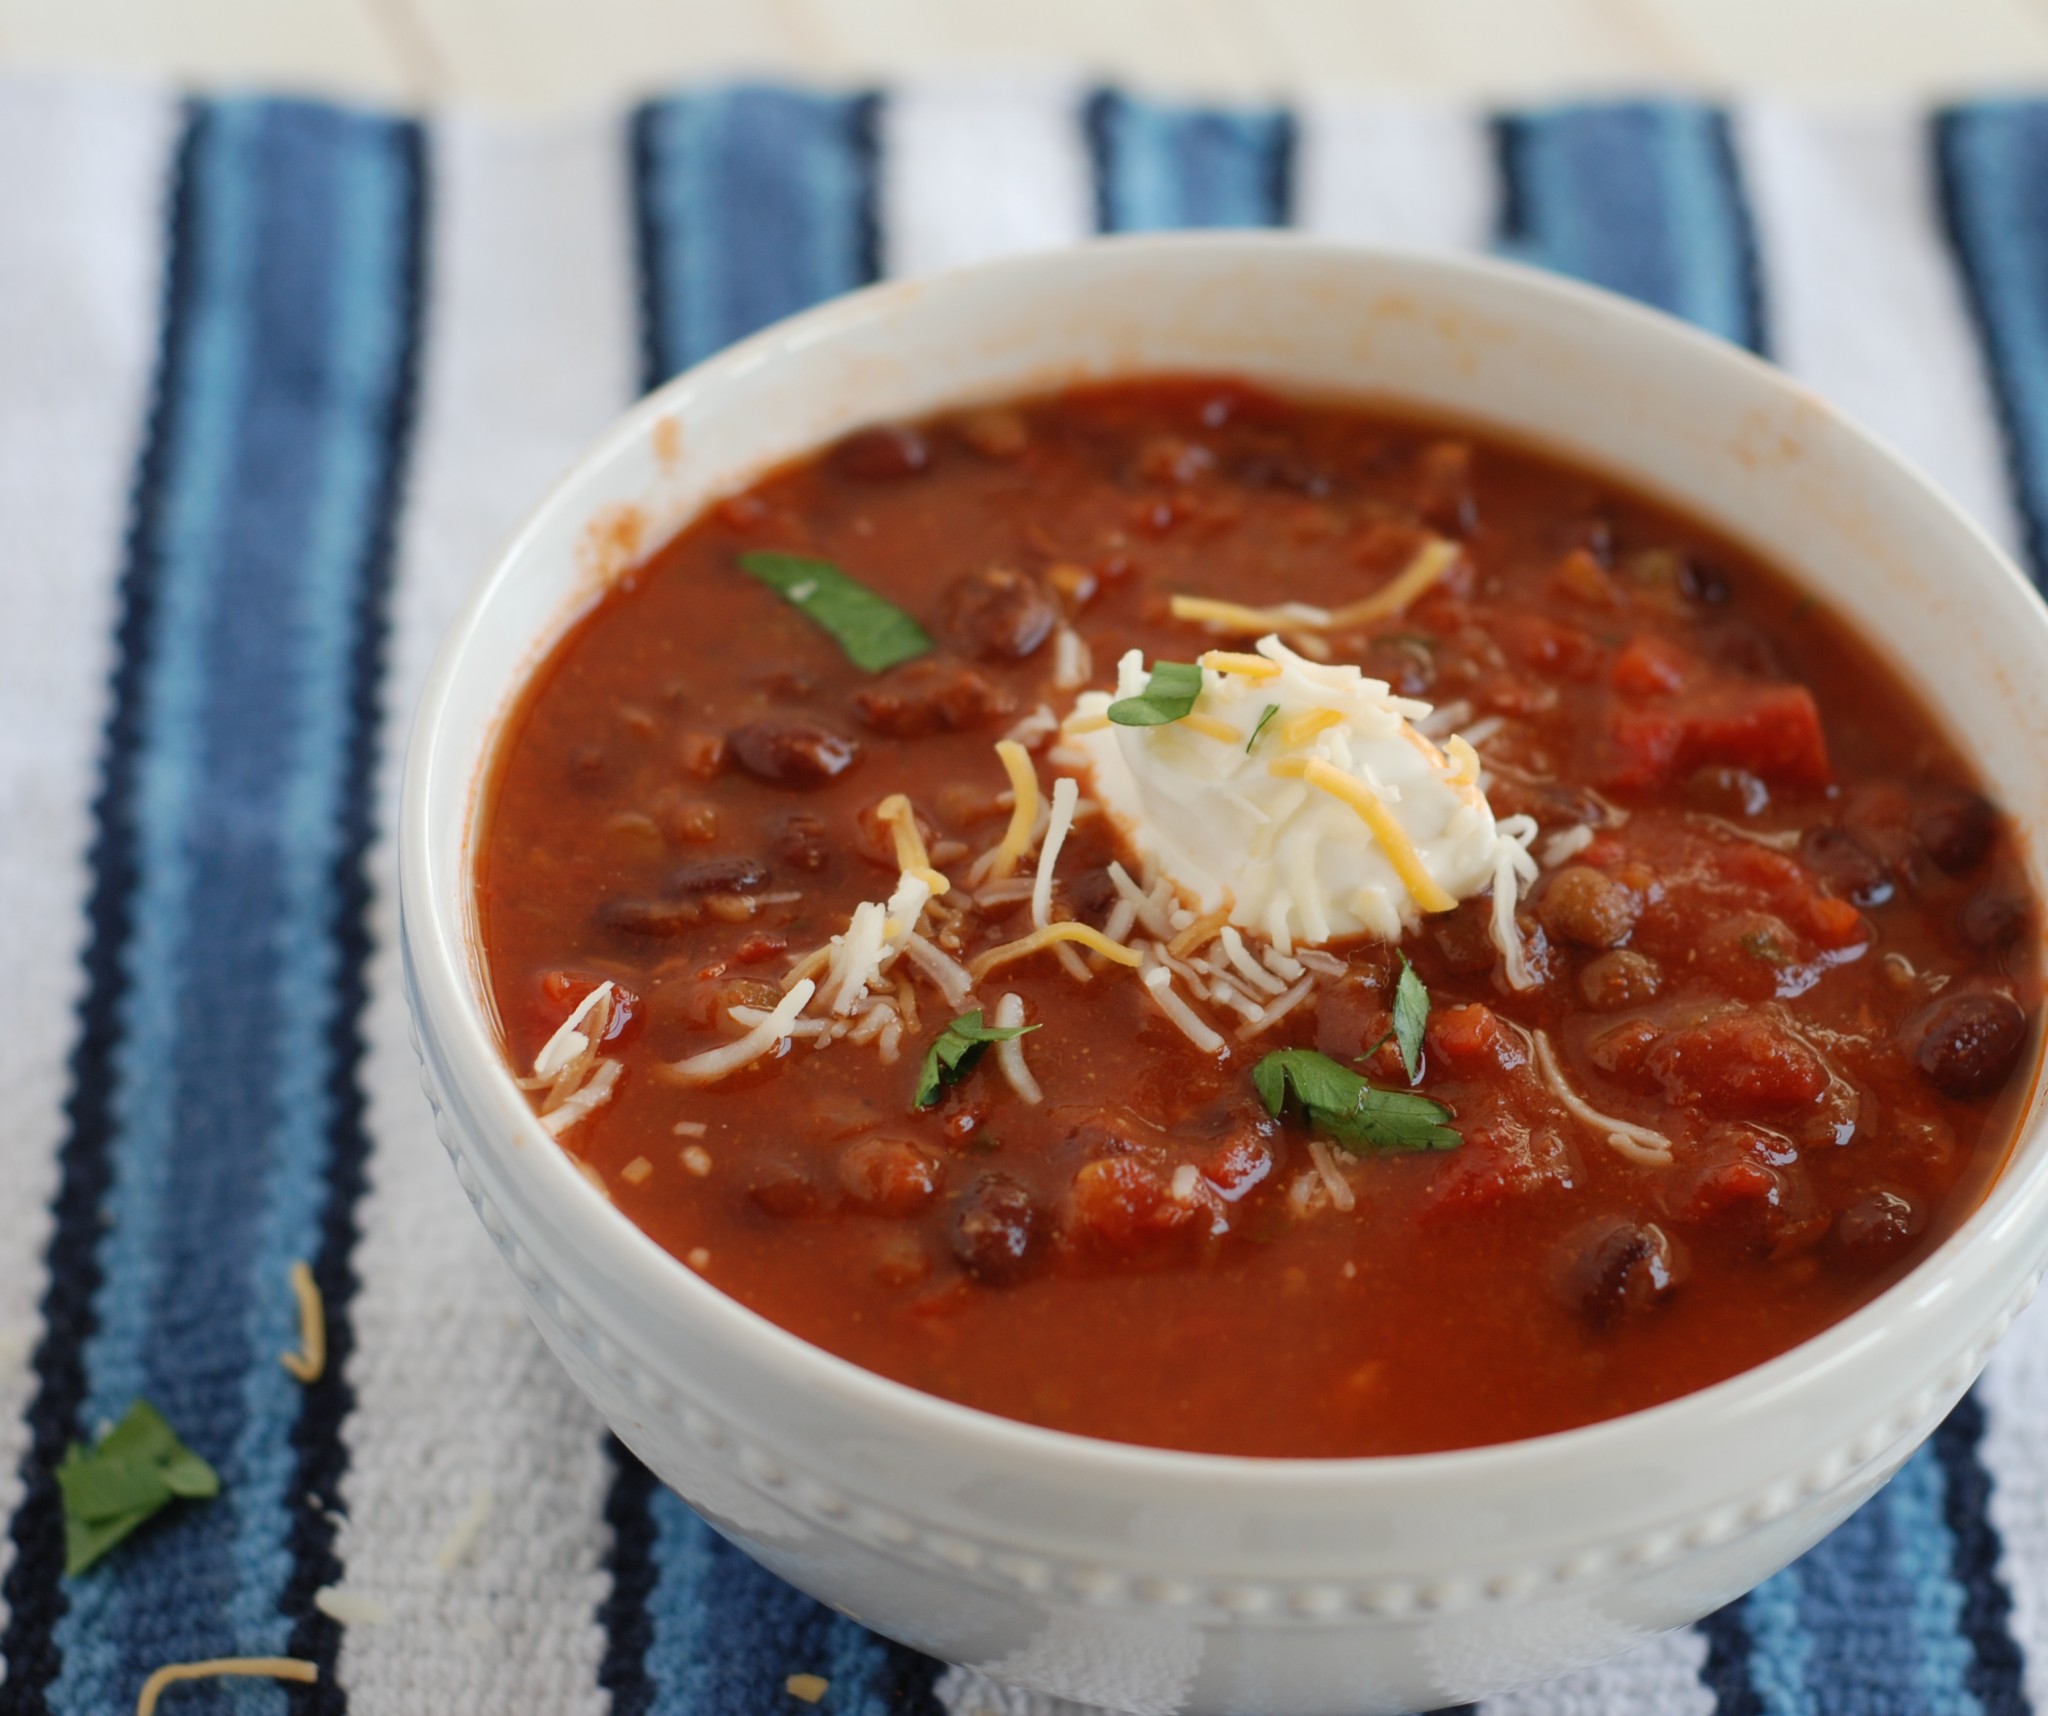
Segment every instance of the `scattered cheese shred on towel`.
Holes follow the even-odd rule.
[[[323,1299],[310,1267],[304,1260],[296,1260],[290,1265],[289,1280],[298,1302],[300,1329],[299,1351],[280,1354],[280,1362],[294,1378],[305,1384],[317,1382],[323,1374],[326,1360],[326,1335]]]
[[[136,1716],[152,1716],[165,1689],[174,1683],[202,1679],[229,1677],[269,1678],[312,1684],[318,1681],[318,1665],[306,1660],[282,1657],[212,1658],[198,1662],[166,1664],[154,1671],[143,1684],[136,1704]]]
[[[785,1690],[792,1696],[806,1703],[815,1704],[822,1700],[829,1687],[828,1679],[814,1674],[801,1673],[789,1675],[785,1681]]]

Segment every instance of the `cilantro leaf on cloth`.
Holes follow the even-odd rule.
[[[1269,1112],[1277,1118],[1292,1095],[1314,1127],[1354,1153],[1450,1150],[1463,1144],[1462,1136],[1448,1124],[1452,1114],[1441,1104],[1413,1092],[1381,1090],[1331,1058],[1312,1050],[1292,1049],[1268,1053],[1252,1070],[1253,1083]]]
[[[184,1446],[159,1412],[139,1398],[120,1422],[89,1450],[74,1442],[56,1472],[65,1516],[67,1576],[84,1571],[176,1498],[205,1499],[219,1493],[219,1476],[205,1460]]]
[[[773,588],[834,638],[850,661],[866,672],[877,673],[932,650],[932,639],[909,614],[825,560],[776,552],[748,552],[738,557],[741,570]]]
[[[1190,713],[1203,688],[1202,668],[1194,664],[1158,660],[1152,667],[1145,690],[1139,694],[1112,702],[1105,713],[1112,723],[1129,726],[1151,726],[1169,724],[1179,720]]]
[[[1405,954],[1401,954],[1401,973],[1396,985],[1393,1008],[1393,1032],[1410,1085],[1419,1078],[1424,1034],[1430,1008],[1428,991]]]
[[[982,1012],[978,1009],[953,1019],[928,1048],[922,1066],[914,1100],[915,1107],[924,1108],[937,1101],[944,1087],[964,1078],[985,1045],[1012,1040],[1040,1026],[993,1027],[984,1025]]]

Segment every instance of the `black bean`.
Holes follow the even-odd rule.
[[[1807,829],[1800,839],[1799,856],[1834,895],[1866,908],[1882,905],[1891,898],[1895,888],[1886,861],[1852,830],[1840,826],[1822,825]]]
[[[1999,1085],[2011,1069],[2028,1037],[2028,1016],[2013,995],[1997,989],[1974,988],[1943,995],[1909,1018],[1901,1029],[1901,1043],[1929,1082],[1946,1095],[1962,1098],[1983,1094]]]
[[[653,937],[668,937],[682,934],[704,920],[703,906],[694,899],[671,900],[615,899],[602,902],[596,909],[597,920],[604,927],[630,934]]]
[[[1570,1305],[1596,1327],[1603,1327],[1623,1318],[1648,1312],[1664,1302],[1677,1284],[1679,1273],[1670,1239],[1657,1225],[1624,1220],[1584,1230],[1571,1246],[1565,1273],[1565,1294]]]
[[[806,1170],[797,1164],[769,1162],[757,1168],[747,1190],[748,1198],[765,1213],[783,1219],[798,1218],[816,1213],[823,1205],[819,1189]]]
[[[946,596],[944,629],[960,652],[984,660],[1021,660],[1032,654],[1051,632],[1058,616],[1051,600],[1035,579],[1011,568],[993,567],[965,575],[953,583]]]
[[[1959,875],[1972,870],[1987,856],[1998,833],[1999,815],[1995,807],[1980,794],[1970,791],[1948,791],[1921,809],[1914,826],[1915,835],[1934,863],[1948,874]]]
[[[913,739],[966,730],[1015,713],[1015,698],[976,669],[955,663],[928,660],[908,663],[856,692],[853,700],[864,724],[890,738]]]
[[[862,756],[859,742],[812,721],[797,719],[766,719],[738,728],[730,736],[733,753],[747,772],[768,783],[807,789],[821,786],[848,772]]]
[[[1044,1225],[1042,1215],[1026,1189],[1006,1174],[986,1174],[964,1195],[955,1211],[952,1239],[955,1256],[967,1274],[986,1285],[1001,1286],[1021,1280],[1037,1263]]]
[[[1854,1256],[1869,1258],[1889,1252],[1918,1233],[1923,1223],[1922,1214],[1910,1198],[1898,1192],[1871,1188],[1860,1193],[1838,1212],[1833,1229],[1834,1244]]]
[[[863,481],[895,481],[921,473],[929,464],[931,455],[928,442],[918,431],[901,425],[877,425],[858,431],[844,439],[832,450],[831,462],[839,472]]]
[[[1731,580],[1723,570],[1689,554],[1681,555],[1677,581],[1678,590],[1688,599],[1702,605],[1719,606],[1728,602],[1732,594]]]
[[[671,873],[668,885],[671,892],[679,896],[699,896],[711,893],[749,893],[764,887],[770,879],[770,872],[765,862],[751,857],[735,856],[705,859],[686,864]]]
[[[1763,780],[1749,771],[1725,765],[1702,767],[1687,779],[1685,790],[1688,800],[1702,809],[1722,816],[1747,818],[1757,816],[1770,806],[1769,789]]]
[[[1969,897],[1957,915],[1957,930],[1964,943],[1982,951],[1997,951],[2016,941],[2027,928],[2031,917],[2031,906],[2025,898],[1996,888],[1981,888]]]
[[[830,842],[826,825],[817,817],[805,812],[795,812],[784,819],[776,835],[776,856],[782,862],[796,869],[814,873],[825,869],[830,861]]]

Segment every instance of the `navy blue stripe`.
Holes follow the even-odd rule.
[[[2011,1629],[2012,1600],[1998,1569],[2003,1546],[1987,1509],[1993,1481],[1979,1454],[1985,1424],[1983,1407],[1973,1392],[1965,1396],[1935,1433],[1931,1445],[1945,1477],[1944,1515],[1953,1543],[1952,1574],[1964,1593],[1960,1627],[1972,1650],[1965,1682],[1989,1716],[2019,1716],[2031,1708],[2024,1692],[2024,1658]]]
[[[629,124],[643,381],[648,387],[767,324],[877,277],[875,99],[745,87],[681,95],[642,106]],[[599,1674],[617,1716],[753,1714],[786,1703],[784,1676],[816,1671],[832,1682],[831,1705],[845,1716],[938,1716],[932,1688],[940,1666],[833,1613],[763,1571],[716,1535],[614,1440],[614,1475],[606,1501],[611,1586],[597,1617],[606,1639]]]
[[[2037,585],[2048,581],[2048,214],[2044,214],[2041,191],[2048,182],[2048,102],[2003,100],[1958,108],[1935,116],[1933,146],[1942,213],[1983,352],[2002,432],[2008,479],[2022,526],[2025,554]]]
[[[1093,168],[1098,230],[1108,233],[1193,228],[1263,227],[1287,225],[1292,217],[1295,129],[1291,115],[1279,108],[1232,109],[1180,105],[1144,100],[1116,90],[1100,90],[1089,97],[1082,116]]]
[[[744,86],[682,95],[646,104],[630,120],[635,236],[639,254],[643,381],[647,388],[774,321],[872,281],[878,274],[876,135],[877,97],[824,95],[772,87]]]
[[[1743,1613],[1743,1603],[1738,1601],[1702,1619],[1696,1626],[1708,1646],[1701,1672],[1702,1682],[1715,1699],[1717,1716],[1764,1716],[1764,1705],[1752,1683],[1752,1642]]]
[[[172,361],[149,456],[156,491],[146,551],[155,582],[131,681],[128,894],[104,1070],[107,1090],[91,1325],[75,1355],[84,1385],[73,1421],[109,1420],[146,1395],[223,1471],[222,1498],[171,1518],[71,1585],[40,1699],[58,1711],[100,1711],[132,1699],[138,1665],[168,1657],[274,1653],[291,1647],[332,1669],[339,1629],[310,1608],[312,1592],[338,1573],[327,1510],[339,1502],[354,1212],[366,1148],[357,1088],[374,700],[397,494],[411,415],[420,278],[423,165],[419,128],[303,103],[226,101],[197,110],[181,153]],[[296,1330],[285,1270],[296,1257],[312,1261],[329,1297],[330,1369],[306,1390],[277,1365]],[[332,1673],[295,1698],[302,1709],[343,1707]]]
[[[53,1636],[67,1605],[61,1505],[51,1473],[78,1435],[86,1382],[82,1350],[95,1325],[100,1214],[110,1178],[112,1064],[125,977],[120,954],[127,944],[136,882],[135,793],[142,706],[140,691],[154,634],[161,518],[175,422],[170,403],[179,394],[193,280],[190,238],[200,115],[188,108],[174,159],[168,205],[162,308],[146,426],[132,495],[119,594],[120,613],[108,724],[94,809],[85,994],[74,1048],[42,1310],[44,1331],[33,1361],[38,1386],[27,1416],[30,1441],[21,1476],[25,1495],[12,1523],[13,1559],[3,1583],[9,1619],[0,1643],[6,1673],[0,1691],[12,1716],[39,1716],[61,1664]]]
[[[1636,298],[1762,353],[1768,346],[1755,228],[1725,113],[1691,102],[1619,102],[1572,105],[1502,116],[1495,127],[1502,188],[1499,242],[1507,253]]]

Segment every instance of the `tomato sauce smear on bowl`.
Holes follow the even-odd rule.
[[[2037,1056],[2039,918],[2012,831],[1927,709],[1846,623],[1735,543],[1613,480],[1467,428],[1205,376],[1113,383],[859,432],[713,506],[597,601],[543,663],[506,724],[485,794],[477,873],[484,952],[509,1058],[547,1127],[625,1214],[712,1284],[806,1340],[908,1385],[1005,1416],[1115,1441],[1256,1456],[1374,1456],[1490,1444],[1587,1424],[1699,1389],[1792,1348],[1895,1283],[1972,1209],[2003,1162]],[[1433,791],[1467,846],[1423,838]]]

